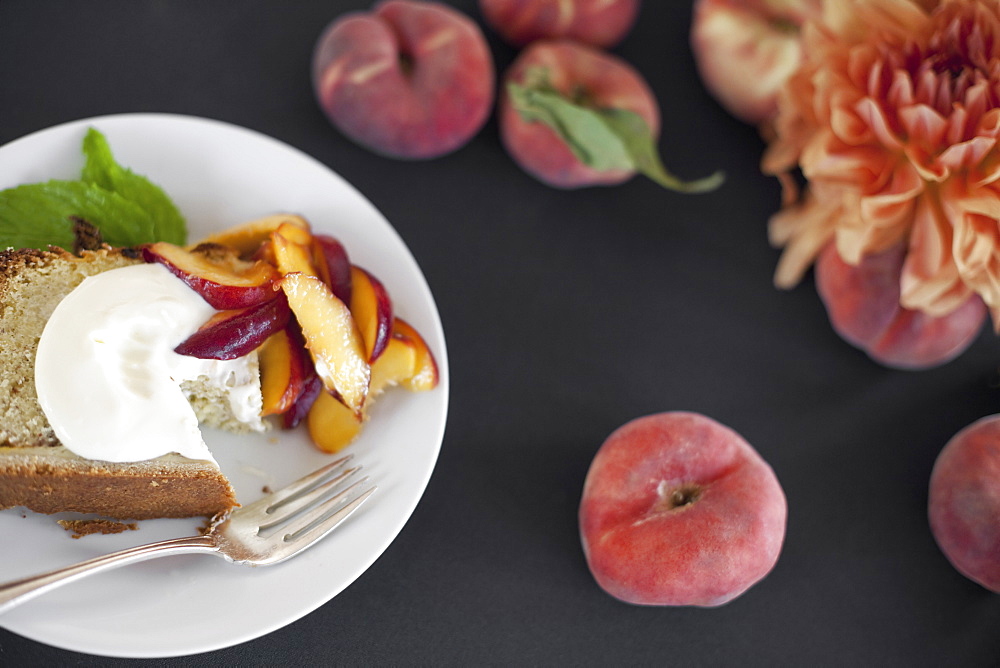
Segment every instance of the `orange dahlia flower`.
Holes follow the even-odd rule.
[[[805,24],[802,35],[803,63],[781,91],[762,168],[783,180],[785,207],[770,220],[771,242],[785,247],[774,280],[782,288],[796,284],[824,246],[832,240],[844,261],[856,265],[862,257],[904,242],[908,247],[900,281],[902,306],[936,316],[948,314],[977,293],[990,309],[995,326],[1000,319],[1000,0],[833,0],[825,3],[823,19]],[[799,169],[807,184],[799,190],[794,170]]]

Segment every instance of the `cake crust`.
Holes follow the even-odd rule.
[[[78,512],[123,520],[207,516],[215,515],[238,505],[228,481],[213,463],[169,458],[133,463],[115,463],[86,460],[73,455],[60,446],[37,448],[0,448],[0,509],[21,506],[40,513]]]

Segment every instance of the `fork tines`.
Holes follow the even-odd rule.
[[[358,489],[368,481],[367,477],[362,478],[345,488],[341,489],[344,484],[360,470],[360,466],[345,468],[352,456],[348,455],[329,464],[307,475],[269,497],[265,512],[268,518],[258,526],[263,531],[287,522],[281,529],[287,540],[315,540],[334,528],[364,502],[374,490],[374,486],[358,494]]]

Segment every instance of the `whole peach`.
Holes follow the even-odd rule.
[[[931,530],[942,552],[959,572],[993,592],[1000,593],[1000,414],[983,418],[963,429],[951,439],[938,456],[930,478],[928,512]]]
[[[888,367],[904,369],[926,369],[946,363],[964,351],[972,342],[981,330],[986,317],[986,308],[979,296],[974,296],[946,316],[934,317],[918,311],[903,308],[900,304],[900,277],[905,256],[905,246],[901,244],[880,253],[865,256],[857,266],[845,263],[831,242],[822,252],[817,262],[815,271],[817,289],[826,307],[832,326],[842,338],[864,351],[874,360]]]
[[[371,13],[352,13],[341,16],[325,29],[313,53],[312,74],[314,91],[321,107],[332,123],[354,141],[385,156],[412,159],[434,158],[462,147],[481,129],[491,110],[494,98],[494,68],[491,54],[480,28],[465,15],[441,3],[412,0],[388,0],[377,5]]]
[[[668,412],[635,419],[613,432],[599,450],[587,473],[579,514],[583,551],[596,582],[609,594],[632,604],[716,606],[729,602],[765,577],[776,563],[784,540],[787,512],[785,495],[773,471],[754,449],[734,431],[701,414],[682,412]]]
[[[744,121],[755,124],[770,118],[776,113],[778,91],[798,66],[801,59],[799,29],[807,19],[821,17],[823,0],[696,0],[691,35],[691,43],[699,73],[706,87],[727,111]]]
[[[552,87],[579,104],[593,108],[622,109],[635,112],[647,123],[654,137],[658,136],[660,125],[660,113],[655,97],[642,76],[623,60],[595,49],[566,40],[534,42],[521,53],[505,74],[503,81],[524,84],[531,71],[544,71]],[[630,179],[636,172],[622,169],[599,171],[582,163],[552,128],[540,122],[525,120],[511,102],[510,96],[504,91],[501,96],[499,118],[502,140],[509,154],[523,169],[547,184],[562,188],[617,184]]]
[[[480,0],[480,8],[484,18],[505,40],[516,46],[522,46],[540,39],[565,38],[603,48],[614,46],[624,38],[635,22],[640,6],[639,0]]]

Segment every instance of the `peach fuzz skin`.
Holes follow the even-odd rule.
[[[849,265],[841,258],[833,244],[829,244],[821,253],[815,268],[816,285],[834,329],[843,339],[864,351],[874,360],[887,367],[914,370],[931,368],[948,362],[965,350],[974,340],[982,328],[986,318],[986,308],[979,296],[974,296],[947,315],[936,317],[901,307],[899,282],[905,255],[905,246],[899,245],[877,254],[867,256],[856,266]]]
[[[484,20],[498,32],[507,42],[516,46],[523,46],[539,39],[565,38],[602,48],[609,48],[619,43],[627,34],[635,23],[640,7],[640,0],[480,0],[479,4]]]
[[[630,604],[716,607],[736,598],[772,571],[780,553],[786,530],[787,502],[773,470],[745,440],[730,429],[703,415],[684,412],[668,412],[635,419],[611,433],[593,460],[585,484],[578,517],[586,562],[599,586],[612,596]]]
[[[930,526],[935,539],[945,556],[960,573],[995,593],[1000,593],[1000,414],[981,419],[956,434],[939,454],[932,471],[929,488],[928,514]]]
[[[544,68],[552,86],[564,95],[579,95],[586,106],[630,110],[642,117],[650,128],[654,137],[658,137],[660,126],[660,111],[654,95],[641,75],[627,63],[619,58],[570,41],[559,40],[535,42],[525,49],[508,70],[503,79],[523,84],[526,72],[534,68]],[[499,118],[502,140],[508,152],[523,169],[548,185],[567,189],[595,185],[613,185],[626,181],[636,173],[631,170],[597,171],[581,163],[552,129],[543,123],[524,121],[504,91],[501,96]]]
[[[453,152],[469,141],[481,128],[489,116],[494,100],[494,67],[491,54],[481,30],[471,19],[444,4],[411,0],[389,0],[376,5],[370,13],[349,13],[334,21],[323,33],[314,51],[312,70],[314,92],[323,111],[334,125],[355,142],[385,156],[406,159],[427,159]]]
[[[822,0],[695,0],[691,33],[691,47],[701,79],[709,91],[730,114],[750,124],[757,124],[771,119],[777,114],[777,100],[781,87],[796,69],[801,59],[800,28],[808,20],[822,16]]]

